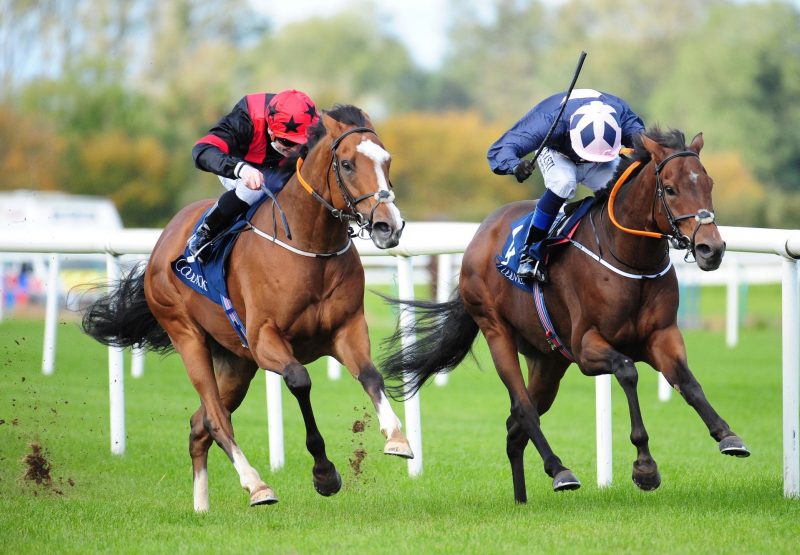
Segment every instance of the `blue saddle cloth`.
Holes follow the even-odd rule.
[[[500,255],[496,255],[496,267],[499,272],[516,286],[529,293],[533,293],[533,284],[524,282],[517,274],[520,262],[520,257],[524,248],[524,242],[534,214],[532,212],[513,222],[510,226],[510,233],[504,245]],[[574,207],[566,213],[562,213],[556,218],[544,243],[547,248],[567,242],[580,221],[594,204],[594,197],[587,197],[574,203]]]
[[[243,346],[248,347],[245,328],[234,309],[230,300],[226,280],[227,260],[240,233],[249,226],[249,220],[258,208],[269,197],[265,197],[251,206],[245,215],[240,217],[232,224],[230,228],[221,234],[204,250],[206,262],[202,264],[198,261],[189,262],[190,255],[188,248],[172,262],[171,267],[176,276],[189,287],[208,298],[215,303],[222,306],[232,325],[242,341]],[[205,212],[193,227],[195,232],[204,219]]]

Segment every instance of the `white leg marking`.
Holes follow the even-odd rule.
[[[373,160],[379,190],[389,190],[388,184],[382,165],[390,160],[391,156],[385,149],[368,139],[364,139],[357,147],[356,150]],[[388,207],[393,220],[392,224],[396,227],[402,226],[402,219],[399,210],[393,202]]]
[[[399,419],[394,412],[387,398],[383,392],[381,392],[381,398],[378,404],[378,417],[381,431],[387,438],[391,437],[393,432],[402,428],[402,425]]]
[[[233,460],[233,464],[240,478],[240,483],[242,487],[252,493],[256,487],[262,484],[262,481],[257,471],[251,466],[240,448],[236,445],[234,445],[232,450]]]
[[[193,487],[194,510],[197,512],[207,512],[209,509],[209,501],[208,478],[207,470],[203,468],[203,470],[194,474]]]

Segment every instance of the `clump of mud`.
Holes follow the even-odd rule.
[[[51,487],[52,483],[51,470],[51,463],[46,459],[46,454],[38,443],[31,443],[28,447],[32,450],[24,459],[26,470],[24,477],[25,480],[47,488]]]
[[[25,466],[25,472],[22,479],[28,484],[37,486],[42,489],[60,495],[64,495],[63,488],[63,480],[59,479],[57,486],[51,474],[52,470],[52,466],[49,460],[47,451],[38,443],[34,442],[29,445],[30,451],[23,459]],[[68,478],[67,483],[72,488],[75,484],[72,478]],[[38,495],[38,491],[34,489],[34,495]]]
[[[353,471],[355,477],[359,477],[362,472],[361,466],[367,454],[365,449],[361,448],[357,448],[353,453],[353,456],[349,460],[350,466]]]
[[[363,471],[363,464],[367,454],[361,434],[365,431],[371,419],[371,415],[363,408],[363,416],[355,420],[352,425],[351,430],[353,434],[353,443],[354,449],[352,455],[349,459],[349,464],[355,479],[361,478]]]

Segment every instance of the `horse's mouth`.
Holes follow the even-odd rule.
[[[695,245],[695,257],[699,268],[704,271],[712,271],[718,269],[721,263],[726,249],[726,245],[723,241],[720,246],[713,246],[703,243]]]
[[[375,222],[372,227],[370,234],[373,242],[378,248],[385,249],[391,248],[397,246],[399,243],[405,223],[399,228],[395,228],[386,222]]]

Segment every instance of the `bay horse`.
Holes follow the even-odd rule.
[[[221,307],[179,281],[170,265],[182,253],[195,223],[214,200],[199,201],[181,210],[164,229],[143,272],[136,268],[120,281],[117,288],[87,309],[82,320],[85,331],[103,343],[121,347],[136,345],[159,351],[177,351],[200,398],[201,406],[192,416],[189,446],[193,469],[194,510],[208,511],[207,455],[213,440],[226,452],[250,497],[250,506],[275,503],[278,497],[253,468],[234,439],[231,414],[241,404],[258,367],[279,374],[298,402],[306,428],[306,447],[313,458],[313,484],[320,495],[332,495],[341,489],[341,476],[326,455],[325,444],[314,417],[310,397],[311,379],[304,365],[327,354],[340,361],[361,384],[375,406],[381,431],[386,437],[384,453],[412,459],[413,453],[385,394],[383,378],[372,363],[367,323],[364,314],[364,271],[352,239],[351,222],[380,249],[397,246],[404,225],[389,180],[390,155],[378,137],[368,116],[355,106],[339,105],[326,112],[310,131],[305,151],[297,160],[297,170],[277,198],[262,203],[250,220],[251,227],[239,236],[229,257],[227,283],[232,305],[246,327],[246,349]],[[276,211],[283,212],[288,227],[275,217]]]
[[[534,210],[534,201],[515,202],[497,209],[482,222],[464,253],[458,288],[449,302],[441,302],[389,300],[416,313],[417,323],[411,323],[387,340],[390,350],[380,364],[384,377],[405,382],[388,388],[394,397],[413,394],[436,372],[449,372],[467,356],[479,330],[485,336],[496,370],[510,395],[510,415],[507,420],[507,454],[511,467],[515,502],[527,502],[523,457],[529,439],[540,453],[555,491],[577,489],[581,483],[553,452],[540,428],[540,418],[551,407],[571,358],[587,377],[613,373],[626,395],[631,421],[631,440],[637,451],[631,479],[642,490],[653,490],[660,486],[658,467],[650,452],[637,394],[638,375],[634,362],[643,361],[659,371],[696,411],[725,455],[749,456],[747,448],[712,407],[689,368],[683,338],[677,324],[679,293],[676,275],[669,258],[669,241],[693,255],[700,269],[708,271],[719,268],[726,247],[713,220],[712,182],[698,157],[704,141],[699,133],[687,147],[682,131],[653,129],[638,137],[631,159],[621,159],[612,184],[599,195],[572,237],[572,245],[552,249],[548,264],[549,282],[540,285],[554,334],[547,335],[530,294],[511,283],[494,267],[514,222]],[[417,342],[404,348],[399,340],[404,333],[417,333]],[[523,354],[527,365],[527,387],[517,353]]]

